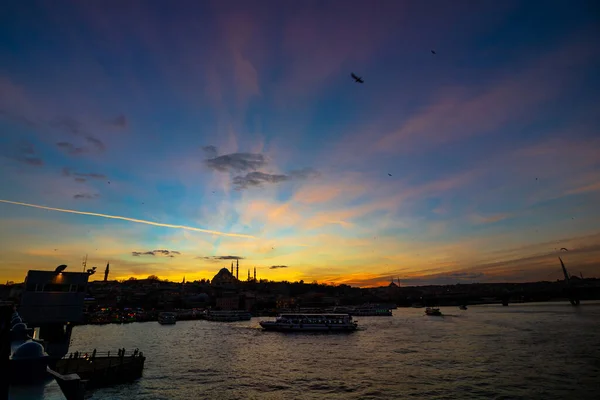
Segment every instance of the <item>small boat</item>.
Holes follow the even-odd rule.
[[[442,316],[442,314],[438,307],[427,307],[425,311],[425,314],[431,316]]]
[[[344,332],[355,331],[357,328],[357,322],[353,320],[352,316],[348,314],[291,314],[282,314],[277,317],[275,321],[260,321],[261,328],[267,330],[293,332],[312,331],[337,332]]]
[[[459,308],[461,310],[467,310],[467,306],[465,305],[460,305]]]
[[[161,312],[158,317],[158,322],[163,325],[176,324],[176,314],[172,312]]]

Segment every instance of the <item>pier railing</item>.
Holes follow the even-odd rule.
[[[62,357],[62,359],[87,359],[92,360],[98,358],[114,358],[137,357],[143,357],[143,353],[136,349],[132,350],[128,350],[124,349],[118,349],[115,351],[97,351],[95,348],[91,351],[79,351],[71,352]]]

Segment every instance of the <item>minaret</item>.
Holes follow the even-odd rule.
[[[239,279],[239,260],[236,260],[236,279]]]
[[[185,284],[186,280],[185,281],[185,277],[184,275],[182,282],[182,284]]]
[[[104,275],[104,282],[107,282],[109,274],[109,264],[107,261],[107,263]]]
[[[254,267],[254,280],[256,283],[256,267]]]
[[[250,279],[250,269],[248,269],[248,276],[247,280],[249,283]]]
[[[233,262],[232,260],[231,267],[231,274],[233,277]]]

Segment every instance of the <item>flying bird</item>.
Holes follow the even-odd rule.
[[[559,249],[562,251],[563,250],[568,251],[568,249],[563,247],[564,248]]]
[[[436,55],[436,52],[433,50],[431,50],[431,53],[434,55]]]
[[[351,73],[351,77],[354,79],[356,83],[361,83],[361,84],[365,82],[363,81],[362,77],[357,76],[353,73]]]
[[[391,177],[393,175],[389,173],[387,173],[389,174],[387,175]]]

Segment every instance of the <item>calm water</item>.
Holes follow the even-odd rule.
[[[257,317],[248,322],[222,323],[203,321],[183,321],[171,326],[163,326],[155,322],[116,325],[75,327],[71,350],[88,351],[96,347],[100,351],[139,348],[147,357],[144,377],[135,383],[91,392],[92,399],[128,398],[133,399],[311,399],[315,398],[342,399],[380,399],[401,398],[424,399],[597,399],[600,377],[600,303],[585,303],[577,309],[563,302],[525,305],[471,307],[466,312],[454,307],[441,308],[446,317],[426,317],[423,309],[397,309],[392,317],[357,317],[362,330],[348,334],[287,334],[260,331]]]

